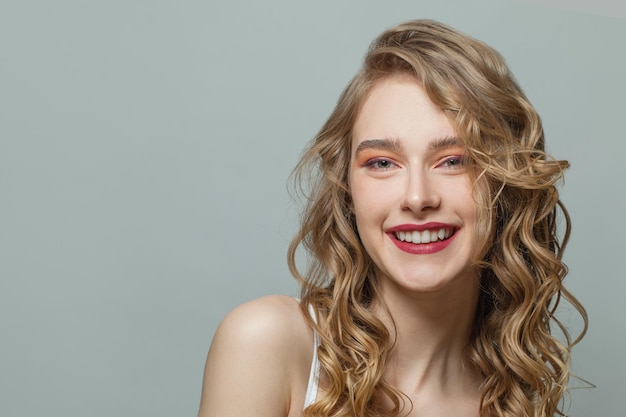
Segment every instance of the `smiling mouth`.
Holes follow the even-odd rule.
[[[416,244],[424,244],[447,240],[447,239],[454,234],[454,229],[449,227],[441,227],[443,228],[430,229],[419,231],[416,230],[412,231],[398,231],[393,233],[396,239],[402,242],[406,242]]]

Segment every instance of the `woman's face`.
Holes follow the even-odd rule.
[[[395,77],[380,80],[369,93],[354,125],[349,176],[350,188],[358,232],[364,247],[382,274],[382,283],[392,283],[406,290],[424,292],[441,290],[453,285],[470,288],[475,286],[472,264],[477,237],[477,210],[472,191],[472,181],[462,160],[464,149],[453,128],[443,111],[434,105],[416,80],[408,76]]]

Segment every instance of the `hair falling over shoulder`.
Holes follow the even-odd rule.
[[[323,376],[323,392],[303,416],[399,416],[410,412],[410,400],[382,379],[387,356],[393,344],[388,330],[369,308],[377,293],[373,264],[359,240],[352,212],[348,176],[353,126],[364,98],[376,81],[395,74],[411,74],[421,83],[432,101],[445,111],[465,146],[467,162],[475,167],[475,198],[479,209],[481,242],[477,242],[481,275],[481,292],[467,355],[483,376],[480,417],[563,416],[562,404],[570,375],[570,349],[586,333],[587,317],[584,308],[561,284],[568,270],[561,259],[570,232],[570,220],[555,188],[569,164],[546,155],[541,122],[499,54],[490,47],[438,22],[420,20],[403,23],[385,32],[371,44],[362,68],[343,92],[334,111],[303,156],[294,173],[294,182],[306,200],[300,228],[289,247],[289,267],[302,286],[302,309],[311,304],[323,319],[319,325],[309,321],[323,339],[318,351]],[[573,339],[555,314],[561,300],[567,300],[582,317],[585,329]],[[296,253],[301,247],[309,253],[309,263],[302,274],[296,265]],[[395,406],[384,411],[380,404],[383,396]]]

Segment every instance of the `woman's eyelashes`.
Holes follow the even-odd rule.
[[[371,169],[384,171],[393,168],[397,166],[391,159],[387,158],[372,158],[365,162],[364,166]]]
[[[398,164],[393,161],[392,159],[384,157],[378,157],[369,159],[363,164],[364,167],[369,168],[375,170],[386,170],[398,167]],[[440,162],[435,165],[436,167],[447,168],[461,168],[464,164],[464,158],[460,155],[454,155],[452,156],[448,156],[440,160]]]
[[[449,168],[460,168],[464,165],[464,161],[462,156],[460,155],[456,155],[452,156],[449,156],[442,159],[441,163],[438,164],[438,167]]]

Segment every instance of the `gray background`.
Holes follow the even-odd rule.
[[[550,152],[573,163],[562,192],[575,226],[566,256],[571,272],[566,281],[588,309],[592,325],[587,337],[574,351],[574,371],[597,385],[596,389],[573,389],[572,416],[622,416],[625,369],[622,351],[625,343],[623,248],[625,200],[624,125],[626,13],[618,2],[500,1],[297,2],[123,1],[2,1],[0,7],[0,416],[183,416],[197,413],[204,359],[213,333],[222,317],[238,303],[270,293],[297,294],[285,264],[286,247],[296,226],[296,208],[287,191],[287,180],[300,152],[328,116],[341,90],[357,69],[369,42],[385,28],[411,18],[434,18],[457,27],[499,49],[544,119]]]

